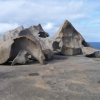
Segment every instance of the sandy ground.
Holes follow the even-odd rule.
[[[25,65],[17,65],[13,66],[7,65],[0,65],[0,100],[100,100],[100,58],[88,58],[81,56],[61,56],[55,55],[53,59],[50,61],[48,61],[46,65],[40,65],[37,61],[33,63]]]

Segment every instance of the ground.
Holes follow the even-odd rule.
[[[47,64],[45,65],[40,65],[39,62],[36,61],[33,63],[25,65],[17,65],[13,66],[7,65],[0,65],[0,100],[100,100],[100,58],[88,58],[81,56],[83,55],[75,56],[61,56],[55,55],[53,59],[51,61],[47,61]]]

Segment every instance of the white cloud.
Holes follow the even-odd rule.
[[[48,23],[42,27],[46,30],[51,30],[54,26],[54,24],[49,22],[50,23]]]
[[[19,26],[17,23],[11,23],[13,24],[5,23],[0,23],[0,34],[2,34],[9,30],[11,30]]]
[[[73,14],[75,15],[71,15],[70,18],[71,20],[75,20],[84,19],[88,18],[88,16],[84,14]]]
[[[56,33],[59,28],[53,23],[49,22],[47,24],[43,25],[43,29],[47,32],[51,32],[49,33],[51,38],[52,36],[53,38],[53,36],[55,33],[55,31]],[[51,35],[51,33],[52,33],[52,34]]]

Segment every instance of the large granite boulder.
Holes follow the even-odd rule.
[[[25,35],[37,37],[41,37],[45,38],[49,36],[49,34],[43,30],[42,26],[40,24],[36,26],[32,26],[30,27],[25,29],[23,26],[20,26],[12,30],[10,30],[5,33],[4,33],[2,37],[0,37],[0,44],[5,41],[12,38],[16,38],[21,35]]]
[[[52,42],[50,38],[45,38],[37,37],[37,39],[39,42],[41,46],[43,52],[45,56],[46,60],[50,60],[53,56],[52,46]]]
[[[82,52],[82,48],[81,50],[82,46],[82,45],[86,47],[90,47],[90,46],[85,40],[82,36],[72,25],[69,21],[65,20],[64,22],[57,32],[54,36],[53,38],[55,41],[53,43],[54,50],[59,50],[61,54],[68,55],[72,55],[81,54]]]
[[[28,61],[28,55],[30,55],[34,57],[36,58],[34,59],[37,59],[41,64],[45,64],[45,58],[40,45],[39,46],[39,42],[33,37],[27,36],[19,36],[16,38],[8,39],[2,42],[4,43],[0,44],[0,64],[2,64],[9,61],[12,61],[12,65],[17,63],[24,64]]]
[[[15,62],[17,63],[24,64],[28,61],[28,57],[26,56],[31,55],[31,58],[37,59],[39,62],[43,64],[44,63],[44,59],[46,60],[50,60],[52,58],[53,54],[52,50],[51,49],[50,47],[49,49],[49,39],[46,38],[50,35],[48,33],[44,31],[41,25],[40,24],[36,26],[32,26],[30,27],[25,29],[23,26],[20,26],[13,30],[8,31],[1,37],[0,38],[0,44],[1,50],[0,50],[1,52],[7,50],[8,48],[8,52],[4,53],[6,54],[6,53],[8,54],[7,58],[5,58],[6,56],[3,58],[7,59],[2,62],[2,60],[0,64],[5,63],[5,62],[11,60],[12,62],[13,60],[12,65],[16,63]],[[21,44],[23,44],[20,42],[25,42],[24,44],[27,46],[22,49],[21,47],[20,51],[19,49],[15,56],[14,55],[12,59],[12,56],[14,54],[10,55],[9,55],[11,51],[12,54],[12,51],[10,50],[18,49],[19,46],[17,45],[16,47],[15,45],[13,49],[11,48],[13,44],[17,44],[15,43],[17,38],[19,39],[16,41],[20,41],[17,43],[22,46]],[[29,45],[27,45],[28,40],[26,43],[24,40],[21,40],[23,36],[25,38],[32,39],[30,40],[31,42],[32,40],[31,45],[34,45],[35,42],[37,46],[31,47],[35,49],[33,49],[29,50],[31,51],[37,54],[36,55],[36,56],[30,53],[28,49],[28,52],[25,48]],[[3,45],[7,45],[6,47]],[[1,48],[3,47],[4,49]],[[39,50],[36,50],[37,49]],[[38,54],[40,55],[37,55]]]
[[[40,24],[36,26],[32,26],[28,28],[23,31],[20,32],[20,34],[24,34],[27,33],[25,34],[30,33],[30,35],[35,37],[39,42],[41,46],[43,52],[45,56],[46,60],[50,60],[51,59],[53,55],[52,48],[52,44],[50,40],[51,39],[47,37],[49,37],[49,34],[43,30],[42,26]],[[34,59],[34,58],[33,57],[33,59]]]
[[[82,50],[84,56],[89,57],[93,57],[100,58],[100,50],[95,49],[91,47],[83,47]]]
[[[52,58],[53,54],[51,44],[52,44],[50,40],[50,38],[48,38],[49,34],[43,30],[42,26],[40,24],[37,26],[32,26],[23,30],[18,34],[21,35],[28,35],[32,37],[32,36],[36,38],[34,39],[37,39],[38,43],[39,42],[43,52],[45,56],[46,60],[50,60]],[[34,59],[33,56],[32,59]]]

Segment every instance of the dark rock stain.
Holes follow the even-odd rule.
[[[39,73],[30,73],[29,76],[39,76]]]

